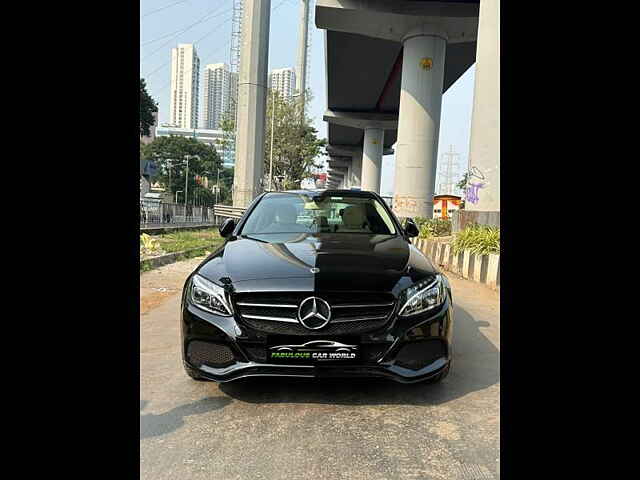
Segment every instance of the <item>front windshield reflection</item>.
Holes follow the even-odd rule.
[[[396,226],[386,210],[376,199],[371,197],[351,196],[347,194],[330,196],[310,196],[302,194],[282,193],[272,193],[266,195],[251,213],[241,231],[242,236],[266,234],[311,234],[316,233],[384,235],[396,235]]]

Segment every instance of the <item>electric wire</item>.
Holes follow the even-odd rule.
[[[217,25],[210,31],[204,35],[194,42],[192,44],[196,44],[216,31],[220,28],[228,23],[231,19],[230,17],[223,22]],[[162,64],[154,70],[146,75],[146,78],[148,78],[152,75],[160,70],[170,64],[172,60],[170,58],[168,61]]]
[[[191,25],[187,28],[182,30],[175,34],[167,41],[154,50],[148,54],[141,58],[141,62],[147,59],[162,49],[173,41],[175,37],[189,30],[194,26],[207,20],[218,17],[225,14],[230,13],[231,9],[226,10],[218,13],[214,15],[211,15],[207,18],[203,18],[198,22]]]
[[[160,8],[144,14],[140,17],[141,19],[153,14],[161,11],[173,6],[183,3],[184,3],[188,0],[181,0],[179,1],[174,3]]]

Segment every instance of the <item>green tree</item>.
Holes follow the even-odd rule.
[[[188,167],[188,203],[192,204],[197,199],[197,204],[213,204],[215,197],[211,189],[215,182],[218,168],[222,169],[222,162],[215,148],[190,137],[172,136],[158,137],[152,142],[142,148],[142,154],[144,159],[156,161],[159,174],[157,179],[175,199],[175,192],[182,191],[179,200],[181,204],[184,200],[186,165],[185,155],[196,155],[200,158],[189,158]],[[196,183],[196,175],[208,178],[208,188]]]
[[[234,178],[234,167],[223,167],[220,171],[220,192],[218,198],[218,203],[225,205],[231,205],[233,200],[232,199],[232,189]]]
[[[232,113],[235,109],[231,108],[222,114],[220,122],[219,129],[223,131],[223,138],[216,141],[217,146],[221,156],[222,156],[226,153],[235,149],[235,119]]]
[[[154,123],[153,113],[158,112],[156,101],[147,93],[145,80],[141,78],[140,81],[140,119],[139,117],[140,133],[141,136],[150,136],[150,129]]]
[[[271,149],[272,107],[275,100],[275,119],[273,149],[273,167],[274,189],[291,189],[300,188],[301,181],[310,177],[312,167],[321,167],[318,158],[323,152],[327,144],[327,140],[318,138],[318,132],[312,125],[312,121],[303,110],[303,104],[296,99],[288,100],[276,91],[271,91],[267,100],[264,170],[265,176],[265,189],[269,188],[269,180]],[[305,98],[307,103],[311,101],[311,94],[308,90]]]
[[[463,177],[456,185],[458,188],[463,190],[466,188],[469,175],[469,174],[467,171],[463,176]]]

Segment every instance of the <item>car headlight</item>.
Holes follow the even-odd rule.
[[[400,302],[402,306],[399,312],[399,316],[406,317],[421,313],[440,306],[446,300],[446,290],[441,275],[436,275],[435,279],[431,278],[419,282],[402,292],[400,298]]]
[[[227,292],[223,288],[196,274],[192,278],[189,286],[188,297],[191,303],[200,309],[223,316],[232,316],[232,310],[227,296]]]

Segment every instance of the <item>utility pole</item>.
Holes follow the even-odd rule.
[[[301,5],[300,34],[298,51],[297,80],[297,88],[299,97],[302,107],[302,119],[304,119],[304,112],[306,88],[306,79],[308,56],[308,35],[309,13],[309,0],[301,0],[302,4]]]
[[[299,139],[300,155],[302,153],[306,106],[306,82],[308,59],[308,53],[309,45],[308,41],[309,9],[309,4],[310,0],[302,0],[301,8],[300,33],[298,51],[297,80],[298,99],[300,108]]]
[[[274,140],[275,118],[275,96],[276,92],[274,88],[271,89],[272,101],[272,120],[271,135],[270,158],[269,181],[269,190],[271,191],[273,190],[272,186],[273,170],[273,152]]]
[[[243,0],[243,11],[241,58],[238,83],[238,100],[236,143],[236,157],[234,173],[233,205],[239,207],[247,207],[263,189],[264,163],[267,84],[267,75],[271,0]]]

